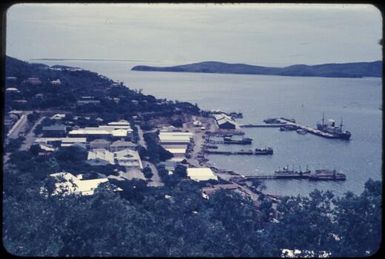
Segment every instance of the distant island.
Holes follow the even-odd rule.
[[[137,71],[148,71],[171,72],[183,72],[206,73],[240,74],[276,75],[283,76],[298,76],[331,77],[345,77],[349,78],[366,77],[382,77],[382,61],[347,63],[337,63],[314,65],[305,65],[301,64],[284,67],[268,67],[244,64],[231,64],[222,62],[210,61],[196,63],[165,67],[147,66],[141,65],[133,67],[132,70]]]

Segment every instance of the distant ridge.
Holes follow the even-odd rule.
[[[382,61],[346,63],[335,63],[315,65],[305,65],[301,64],[284,67],[268,67],[243,64],[231,64],[222,62],[210,61],[166,67],[146,66],[142,65],[133,67],[132,70],[137,71],[148,71],[171,72],[183,72],[206,73],[242,74],[276,75],[285,76],[303,76],[310,77],[308,76],[321,77],[346,77],[350,78],[363,77],[382,77]]]

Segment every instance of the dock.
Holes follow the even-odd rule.
[[[347,177],[343,174],[338,173],[334,176],[330,175],[326,175],[318,174],[311,173],[313,174],[295,175],[289,175],[285,176],[279,175],[272,175],[274,174],[268,175],[247,176],[241,177],[243,176],[235,176],[230,178],[230,181],[235,181],[233,182],[239,183],[256,180],[299,180],[320,181],[345,181]]]
[[[277,124],[278,123],[274,124],[244,124],[238,125],[242,128],[274,128],[281,127],[287,125],[286,123],[281,123]]]
[[[230,155],[254,155],[254,152],[251,150],[231,151],[215,150],[205,150],[204,152],[207,154],[213,154]]]
[[[296,123],[290,121],[285,119],[279,118],[277,120],[286,125],[291,125],[297,127],[297,128],[305,130],[307,132],[311,133],[311,134],[327,138],[336,138],[335,135],[321,131],[317,129],[315,129],[311,127],[303,125]]]

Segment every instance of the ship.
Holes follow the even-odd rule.
[[[224,139],[224,144],[234,144],[247,145],[252,143],[252,139],[250,138],[245,137],[239,140],[233,140],[231,137],[227,136],[226,136],[222,139]]]
[[[295,131],[299,134],[303,135],[307,134],[307,131],[304,129],[300,129],[302,128],[298,129]]]
[[[332,170],[322,169],[320,170],[315,170],[315,173],[314,173],[309,176],[309,180],[317,181],[322,180],[344,181],[346,180],[346,175],[341,173],[336,172],[336,170]]]
[[[288,167],[283,167],[283,169],[282,170],[278,170],[273,173],[275,173],[274,176],[278,179],[284,179],[291,178],[289,179],[295,178],[300,179],[309,178],[311,171],[307,169],[305,171],[301,171],[289,170]]]
[[[270,147],[266,147],[268,148],[257,148],[254,150],[254,154],[257,155],[272,155],[273,153],[273,149]]]
[[[280,131],[293,131],[298,129],[298,127],[294,125],[285,125],[280,127]]]
[[[282,122],[278,119],[276,118],[275,118],[268,118],[264,120],[263,121],[267,124],[278,124]]]
[[[334,137],[332,138],[337,138],[347,140],[349,140],[351,136],[351,133],[348,131],[343,131],[342,127],[343,125],[343,123],[342,118],[339,126],[336,126],[335,121],[331,119],[328,120],[326,124],[325,122],[324,115],[323,113],[322,121],[321,123],[317,123],[317,129],[323,132],[331,134]]]

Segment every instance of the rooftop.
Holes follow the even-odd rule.
[[[206,167],[201,167],[203,168],[187,168],[187,174],[192,180],[197,181],[217,180],[218,180],[218,178],[211,169]]]

